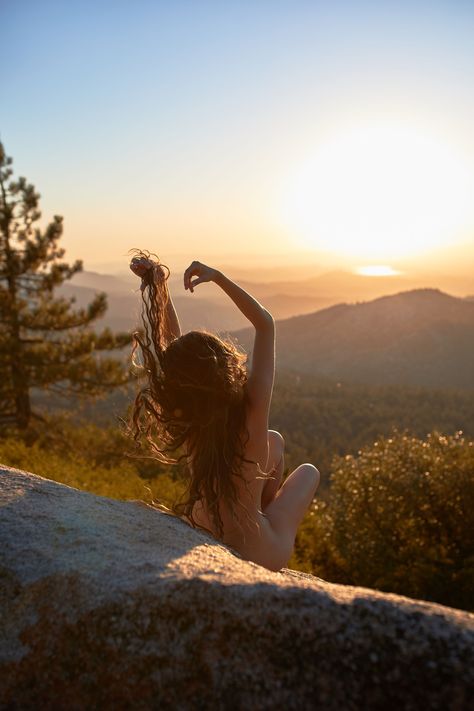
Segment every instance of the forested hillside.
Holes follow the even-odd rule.
[[[90,301],[98,291],[107,293],[108,309],[101,322],[101,326],[107,326],[114,329],[134,330],[139,322],[140,300],[137,280],[132,281],[128,278],[85,272],[72,283],[64,285],[58,290],[61,296],[75,299],[77,305],[82,306]],[[204,329],[227,332],[245,327],[249,322],[222,291],[213,285],[208,284],[206,290],[198,290],[192,295],[184,293],[181,277],[171,277],[169,285],[183,330]],[[305,290],[306,282],[295,281],[287,284],[271,283],[267,284],[257,283],[251,285],[254,293],[277,318],[286,318],[299,314],[310,313],[334,303],[340,299],[315,293],[306,294]],[[286,286],[290,292],[280,291]]]
[[[451,296],[434,289],[422,289],[384,297],[369,302],[357,304],[341,304],[310,314],[277,322],[277,369],[289,369],[350,382],[373,384],[396,384],[446,388],[474,388],[474,302]],[[234,334],[247,350],[251,347],[253,334],[251,328]]]
[[[474,399],[471,393],[399,386],[373,386],[342,383],[298,373],[278,372],[270,416],[270,426],[281,431],[285,438],[287,451],[287,467],[293,467],[305,461],[313,462],[321,469],[324,487],[332,456],[356,453],[363,446],[374,441],[378,436],[390,434],[394,427],[422,437],[434,429],[447,434],[462,430],[469,436],[474,436]],[[114,393],[106,399],[86,403],[81,407],[77,400],[61,401],[48,395],[36,395],[35,402],[50,412],[62,407],[75,424],[83,422],[119,428],[119,417],[126,416],[127,407],[133,402],[134,388]]]
[[[474,399],[470,393],[410,387],[357,385],[327,381],[311,376],[287,373],[280,373],[277,378],[271,413],[270,427],[280,430],[287,440],[288,464],[295,467],[303,461],[309,461],[317,465],[323,476],[323,487],[327,482],[326,478],[332,458],[336,455],[356,454],[361,447],[372,442],[382,435],[390,435],[394,428],[421,437],[434,430],[449,434],[462,430],[467,436],[474,437]]]

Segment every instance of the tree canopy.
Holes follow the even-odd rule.
[[[113,351],[122,348],[132,340],[129,333],[114,334],[107,328],[99,332],[91,327],[107,310],[106,293],[99,293],[86,308],[74,309],[74,298],[55,297],[54,289],[82,270],[82,261],[76,261],[71,265],[62,261],[65,251],[58,244],[63,231],[63,217],[56,215],[42,231],[38,225],[41,215],[39,208],[40,195],[24,177],[13,179],[12,161],[0,142],[0,425],[12,425],[25,430],[35,415],[31,405],[31,390],[35,388],[65,395],[74,394],[96,396],[127,382],[129,376],[122,360],[112,356],[100,356],[101,352]]]

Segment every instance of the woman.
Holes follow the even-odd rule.
[[[319,472],[312,464],[301,464],[281,484],[284,467],[284,442],[280,433],[267,429],[274,379],[275,347],[275,325],[272,316],[251,296],[219,271],[194,260],[184,274],[184,289],[192,293],[199,284],[214,282],[227,294],[255,329],[252,361],[248,373],[244,365],[245,357],[233,344],[207,332],[195,331],[182,335],[178,319],[167,285],[170,270],[146,253],[138,251],[129,268],[142,279],[143,319],[143,335],[135,334],[135,347],[140,347],[149,384],[137,394],[132,417],[135,438],[145,435],[158,459],[164,462],[175,462],[185,458],[190,476],[185,501],[175,505],[174,511],[193,526],[203,528],[247,559],[275,571],[287,565],[293,549],[298,526],[313,498],[319,483]],[[184,452],[179,458],[171,459],[169,454],[177,450]]]

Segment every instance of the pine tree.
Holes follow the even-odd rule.
[[[12,425],[22,430],[26,429],[36,413],[32,411],[31,392],[33,388],[66,395],[82,395],[97,396],[127,382],[129,377],[122,361],[109,355],[104,357],[99,353],[122,348],[132,340],[130,334],[113,334],[108,328],[97,333],[90,326],[104,314],[107,308],[106,294],[98,294],[86,308],[74,309],[74,298],[54,297],[54,289],[82,270],[82,261],[77,261],[70,266],[62,260],[65,250],[57,246],[63,230],[63,218],[56,215],[43,231],[34,224],[40,219],[39,202],[40,196],[24,177],[13,180],[12,159],[6,156],[3,146],[0,142],[0,425]]]

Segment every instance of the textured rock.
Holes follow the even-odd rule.
[[[469,709],[474,697],[474,616],[453,609],[358,588],[329,584],[314,577],[287,570],[275,573],[243,560],[202,532],[194,531],[181,521],[141,504],[100,498],[32,475],[3,467],[0,472],[0,707],[11,709],[297,709],[451,709]]]

